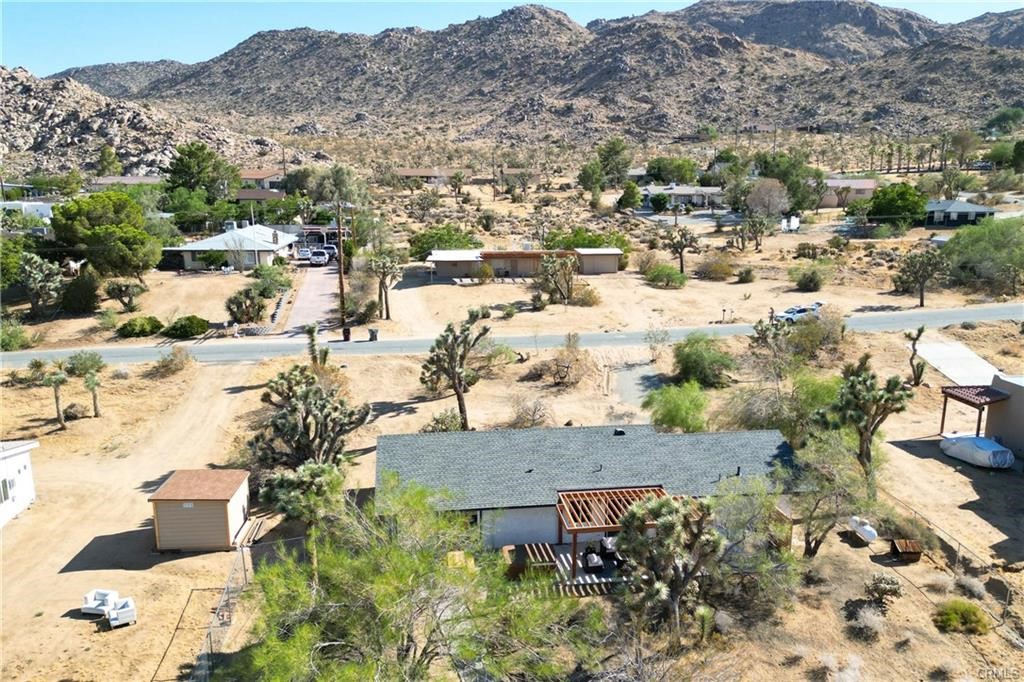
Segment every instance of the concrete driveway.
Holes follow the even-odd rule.
[[[321,328],[336,327],[338,315],[338,264],[333,262],[326,266],[320,267],[301,266],[306,270],[304,279],[297,293],[288,317],[286,327],[287,333],[301,332],[305,324],[320,323]]]

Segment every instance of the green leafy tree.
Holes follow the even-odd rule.
[[[667,183],[693,184],[697,179],[697,165],[693,160],[680,157],[655,157],[648,161],[646,167],[646,175],[657,182]]]
[[[302,167],[289,171],[285,175],[282,184],[282,188],[288,195],[308,193],[312,191],[313,183],[316,176],[316,169],[309,166],[302,166]]]
[[[651,209],[656,213],[663,213],[668,206],[670,199],[669,195],[661,192],[651,195],[650,200]]]
[[[0,288],[6,288],[18,282],[20,277],[21,258],[26,251],[28,243],[24,237],[16,235],[9,236],[3,235],[0,239]]]
[[[99,292],[100,280],[93,268],[87,265],[81,270],[80,274],[70,281],[65,287],[61,297],[61,307],[63,311],[72,314],[92,314],[99,307],[100,299]]]
[[[19,281],[25,286],[33,317],[38,318],[42,317],[50,306],[57,301],[63,288],[63,279],[60,268],[57,264],[43,259],[35,253],[23,253],[21,260],[19,274]]]
[[[605,186],[605,178],[600,159],[594,158],[583,165],[577,177],[577,181],[581,187],[588,191],[594,191],[595,189],[599,192]]]
[[[622,186],[627,177],[630,161],[629,147],[621,137],[615,137],[598,147],[597,155],[606,185],[612,187]]]
[[[156,216],[147,216],[143,225],[143,230],[158,241],[162,247],[169,247],[180,246],[185,243],[184,237],[180,231],[171,220]]]
[[[896,183],[877,190],[870,199],[870,208],[866,217],[885,223],[891,224],[903,222],[918,222],[924,219],[927,200],[926,195],[907,183]]]
[[[807,371],[797,371],[791,379],[769,376],[759,384],[739,390],[730,397],[715,418],[716,428],[742,430],[778,429],[793,447],[802,448],[814,427],[816,413],[834,403],[838,395],[840,383],[839,378],[820,378]],[[765,358],[753,357],[753,364],[763,373],[779,371],[767,368]],[[785,360],[789,366],[784,372],[788,373],[800,364],[788,354]]]
[[[121,192],[108,191],[96,193],[54,206],[51,224],[57,239],[61,244],[71,247],[77,247],[86,243],[86,236],[98,227],[112,225],[127,225],[141,230],[144,225],[142,209],[129,195]]]
[[[694,332],[673,347],[674,371],[677,380],[684,382],[693,380],[704,387],[721,387],[728,383],[726,372],[735,368],[736,364],[733,358],[721,348],[720,341],[704,333]]]
[[[97,175],[102,176],[120,176],[123,172],[123,167],[119,160],[113,147],[109,145],[105,145],[101,148],[96,168]]]
[[[995,168],[1005,168],[1012,167],[1014,143],[1009,141],[994,143],[985,156],[985,159],[991,162]]]
[[[434,250],[468,249],[479,248],[484,244],[470,232],[461,230],[458,226],[449,223],[425,229],[409,237],[410,247],[410,258],[422,261]]]
[[[949,273],[953,281],[962,285],[975,286],[982,284],[996,292],[1007,291],[1015,297],[1024,279],[1024,218],[1002,219],[987,218],[976,225],[961,227],[942,249],[942,253],[948,258],[950,265]]]
[[[954,132],[950,138],[950,146],[957,159],[959,167],[964,167],[968,156],[972,154],[980,147],[982,141],[979,135],[971,130],[964,129]]]
[[[699,590],[698,577],[716,564],[723,550],[723,538],[715,528],[710,505],[704,500],[677,500],[671,497],[649,498],[633,505],[620,519],[621,529],[616,541],[616,549],[626,560],[624,600],[628,608],[646,615],[652,620],[666,619],[671,633],[677,644],[681,638],[684,610],[695,608]]]
[[[642,198],[636,183],[632,181],[626,181],[623,192],[617,201],[617,204],[620,209],[633,208],[639,207],[642,203]]]
[[[801,519],[804,544],[803,555],[806,559],[815,557],[832,530],[851,516],[869,506],[868,491],[865,478],[857,468],[854,450],[842,431],[826,431],[814,435],[805,447],[795,452],[793,468],[783,472],[792,489],[802,491],[797,495],[791,496],[794,516]]]
[[[898,271],[894,278],[897,289],[910,288],[918,295],[920,308],[925,306],[925,290],[929,282],[944,274],[949,269],[949,262],[945,255],[937,248],[929,248],[925,250],[906,254],[900,261]]]
[[[89,263],[103,276],[134,276],[140,283],[144,283],[143,276],[159,262],[162,250],[160,242],[141,229],[127,224],[99,226],[86,234],[86,243],[89,250]]]
[[[803,153],[784,153],[757,152],[754,156],[754,162],[760,172],[760,178],[774,178],[784,185],[789,198],[789,210],[802,211],[816,208],[814,188],[815,179],[824,176],[820,170],[810,167],[807,163],[807,156]]]
[[[648,392],[643,399],[642,407],[651,412],[651,423],[660,429],[690,433],[705,430],[704,412],[709,401],[697,381],[692,380],[679,385],[667,385]]]
[[[67,375],[59,368],[57,370],[46,375],[43,380],[43,384],[53,389],[57,421],[61,430],[67,429],[62,404],[62,396],[61,389],[67,383],[68,379]]]
[[[450,387],[454,392],[456,397],[463,430],[469,430],[469,423],[465,397],[470,385],[468,362],[474,350],[490,331],[490,327],[485,325],[474,330],[475,319],[463,321],[457,330],[454,324],[449,322],[444,331],[436,339],[428,352],[428,356],[421,368],[420,382],[429,387]]]
[[[778,218],[790,208],[790,200],[785,186],[778,180],[774,178],[762,178],[752,184],[745,200],[748,211],[753,215],[774,218]]]
[[[990,131],[1000,134],[1007,134],[1011,133],[1019,126],[1024,123],[1024,108],[1018,107],[1005,107],[1001,109],[984,124],[984,129]]]
[[[1024,140],[1019,140],[1014,144],[1012,158],[1012,164],[1014,171],[1019,173],[1024,172]]]
[[[842,371],[843,382],[836,400],[832,405],[818,413],[817,420],[822,426],[832,429],[848,427],[854,430],[857,436],[856,458],[867,480],[870,494],[873,500],[876,491],[873,452],[874,438],[885,421],[893,414],[903,412],[914,392],[904,386],[901,377],[891,375],[883,386],[870,365],[870,354],[864,354],[856,364],[848,363]]]
[[[234,196],[241,185],[240,174],[238,168],[228,163],[205,143],[197,141],[176,146],[176,155],[169,165],[163,171],[167,177],[166,183],[169,192],[181,188],[190,191],[202,189],[206,194],[207,201],[212,202]]]

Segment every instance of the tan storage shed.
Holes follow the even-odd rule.
[[[580,272],[584,275],[592,275],[614,273],[618,271],[619,258],[623,255],[622,250],[612,247],[605,248],[576,248],[575,251],[580,261]]]
[[[225,550],[234,548],[247,519],[249,509],[248,480],[249,474],[246,470],[226,469],[176,470],[149,499],[153,506],[155,539],[157,551],[176,550]]]

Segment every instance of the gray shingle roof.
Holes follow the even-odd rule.
[[[739,467],[742,475],[766,475],[776,462],[791,463],[792,450],[777,430],[686,434],[657,433],[652,427],[630,425],[482,431],[380,436],[377,446],[377,483],[383,472],[394,471],[402,482],[413,482],[450,493],[453,498],[443,505],[452,509],[508,508],[555,505],[558,491],[662,485],[669,493],[696,496],[712,494],[719,479],[734,475]],[[614,436],[616,428],[626,433]]]
[[[995,209],[988,207],[959,200],[932,200],[927,202],[926,207],[926,211],[958,212],[969,213],[994,213]]]

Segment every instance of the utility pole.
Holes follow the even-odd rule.
[[[338,197],[335,207],[336,209],[336,218],[338,234],[338,266],[339,296],[340,302],[339,317],[342,329],[344,328],[347,320],[346,309],[346,297],[344,275],[345,258],[344,245],[343,210],[345,201]]]
[[[283,144],[281,147],[281,158],[282,176],[287,175],[287,170],[285,154],[285,148]]]

